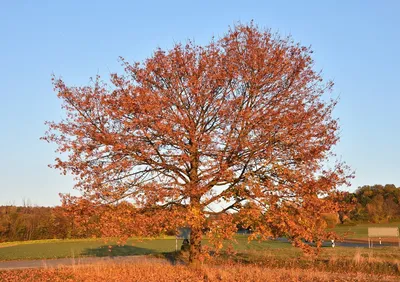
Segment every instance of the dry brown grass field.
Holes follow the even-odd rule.
[[[182,265],[172,265],[167,263],[147,261],[133,264],[121,263],[123,264],[95,264],[95,265],[63,267],[59,268],[14,270],[0,272],[0,281],[169,281],[268,281],[399,281],[399,277],[394,275],[372,275],[360,272],[342,273],[334,273],[326,271],[320,271],[316,269],[282,268],[271,268],[261,265],[247,265],[235,263],[213,264],[206,264],[201,266],[193,267]]]
[[[253,250],[232,256],[224,255],[211,259],[200,265],[193,266],[187,265],[187,259],[183,254],[168,260],[151,257],[146,257],[136,262],[117,261],[109,262],[101,262],[88,265],[77,264],[70,266],[65,266],[54,268],[23,269],[7,270],[0,271],[0,281],[242,281],[372,281],[400,281],[400,260],[394,257],[390,257],[394,249],[387,250],[386,256],[378,256],[367,250],[358,249],[350,254],[345,252],[331,253],[327,256],[311,257],[291,257],[287,255],[280,257],[276,254],[270,252]]]

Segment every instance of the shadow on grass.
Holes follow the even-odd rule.
[[[105,245],[97,248],[93,248],[85,249],[82,253],[83,256],[96,257],[112,257],[125,256],[148,255],[153,255],[158,258],[162,258],[166,260],[173,265],[178,264],[185,264],[186,262],[181,259],[180,252],[160,252],[155,250],[133,246],[127,245],[120,246],[116,245],[112,245],[111,248]]]
[[[150,249],[133,246],[127,245],[120,246],[116,245],[112,245],[110,249],[107,245],[96,248],[92,248],[86,249],[82,252],[82,255],[87,256],[95,257],[118,256],[124,256],[145,255],[154,254],[158,253],[157,251]]]

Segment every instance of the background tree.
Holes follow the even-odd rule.
[[[24,203],[24,206],[0,206],[0,242],[5,241],[18,241],[43,239],[62,238],[62,239],[73,236],[71,228],[70,220],[61,207],[44,207],[32,206]]]
[[[355,208],[350,214],[351,221],[360,222],[370,222],[375,223],[397,221],[400,219],[400,189],[391,183],[386,185],[371,185],[373,186],[365,185],[360,187],[351,195],[357,200],[357,204]]]
[[[208,234],[224,240],[233,236],[237,225],[231,212],[236,212],[242,224],[252,227],[254,236],[268,237],[286,235],[296,245],[306,248],[301,239],[321,241],[327,234],[318,222],[321,212],[336,210],[337,206],[328,196],[335,194],[339,185],[345,184],[348,176],[341,162],[329,168],[326,161],[332,155],[331,150],[338,140],[338,125],[332,114],[336,101],[321,98],[323,94],[330,91],[333,83],[324,81],[318,72],[314,71],[311,50],[293,42],[291,38],[283,38],[250,24],[234,26],[225,36],[203,47],[189,41],[186,45],[178,44],[166,51],[159,49],[147,60],[130,64],[123,59],[125,75],[111,74],[111,86],[96,77],[92,85],[81,87],[69,87],[60,79],[53,80],[67,117],[60,122],[49,122],[49,130],[43,139],[58,144],[58,153],[68,153],[65,159],[57,158],[54,167],[76,175],[76,188],[81,190],[86,203],[94,206],[109,205],[124,201],[134,206],[134,212],[129,213],[129,220],[136,220],[136,224],[151,227],[151,232],[162,232],[169,228],[187,226],[191,227],[190,262],[196,261],[200,258],[202,231],[208,214],[222,214]]]

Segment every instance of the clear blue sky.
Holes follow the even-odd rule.
[[[206,44],[213,35],[218,36],[227,31],[228,26],[240,21],[245,24],[252,19],[261,27],[268,27],[284,35],[291,34],[295,40],[305,45],[312,45],[317,69],[323,69],[324,77],[335,80],[335,95],[342,97],[334,115],[341,119],[341,142],[335,150],[357,173],[350,191],[363,184],[390,183],[400,186],[400,116],[399,112],[400,100],[399,90],[400,74],[400,1],[231,1],[36,1],[0,1],[0,204],[22,204],[22,199],[29,199],[33,205],[59,205],[58,192],[72,192],[72,180],[47,167],[55,157],[53,146],[39,140],[46,129],[44,120],[58,120],[62,113],[50,81],[51,74],[61,75],[69,85],[79,85],[88,83],[89,77],[99,74],[105,76],[109,73],[121,70],[118,60],[119,55],[131,60],[141,60],[150,55],[156,47],[169,48],[176,42],[193,39],[200,44]]]

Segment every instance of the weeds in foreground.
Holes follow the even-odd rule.
[[[381,281],[398,281],[398,276],[384,275],[377,274],[371,275],[358,272],[348,273],[331,273],[317,270],[289,269],[270,268],[267,266],[253,265],[236,263],[228,263],[216,265],[205,264],[204,266],[190,267],[183,265],[174,265],[164,262],[155,262],[151,260],[137,263],[115,263],[88,265],[78,265],[73,268],[68,267],[41,269],[32,269],[0,271],[0,281],[113,281],[158,281],[162,282],[179,281],[248,281]]]
[[[356,249],[352,256],[341,256],[333,253],[328,256],[280,256],[272,252],[264,252],[251,250],[249,251],[237,253],[233,255],[222,254],[207,261],[209,265],[226,265],[227,263],[245,265],[256,265],[262,267],[267,267],[270,269],[306,269],[309,271],[320,271],[330,273],[341,273],[345,274],[352,273],[357,273],[374,274],[398,276],[400,281],[400,260],[396,260],[386,258],[379,256],[374,256],[373,250],[366,252],[360,249]],[[184,255],[178,253],[175,257],[168,259],[171,261],[181,263],[187,261]]]

